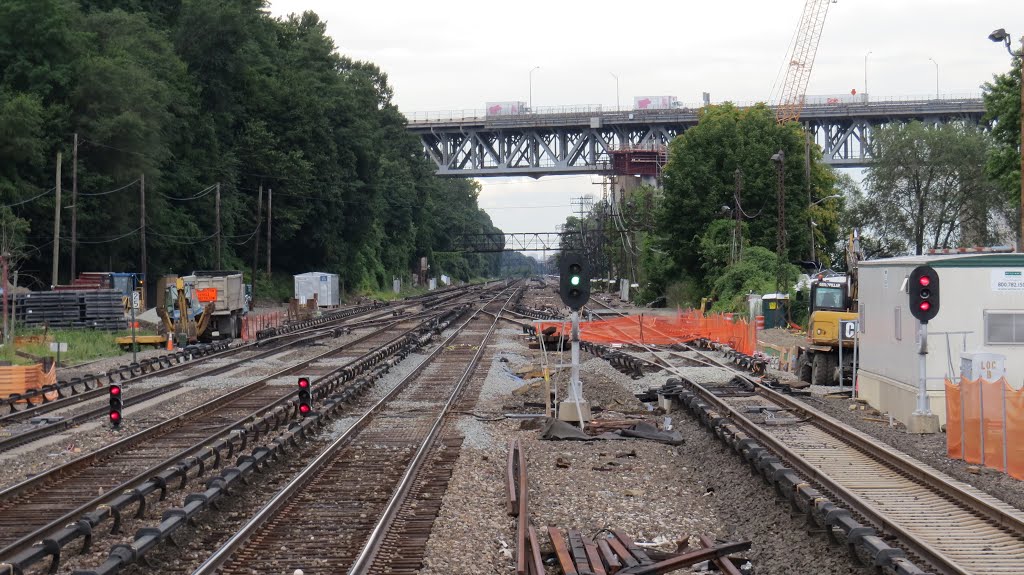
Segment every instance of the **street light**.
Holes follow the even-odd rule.
[[[619,89],[619,77],[613,73],[609,74],[615,79],[616,85],[616,111],[619,111],[620,106]]]
[[[811,207],[815,206],[824,201],[831,199],[839,198],[844,197],[840,194],[834,194],[819,199],[819,200],[815,201],[808,206]]]
[[[536,66],[530,70],[529,75],[529,101],[530,111],[533,112],[532,99],[532,75],[534,71],[540,68],[540,66]]]
[[[785,157],[784,150],[780,150],[771,156],[771,161],[776,164],[777,176],[777,221],[778,225],[777,236],[777,291],[782,292],[786,282],[785,272],[786,266],[786,242],[784,194],[784,165]]]
[[[937,62],[932,58],[927,58],[935,65],[936,75],[936,99],[939,99],[939,66]]]
[[[868,74],[868,58],[873,52],[869,50],[864,57],[864,82],[863,84],[864,98],[866,102],[868,98],[868,80],[867,82]]]
[[[1019,214],[1019,236],[1017,246],[1017,252],[1024,252],[1024,35],[1021,39],[1022,46],[1021,53],[1022,64],[1021,65],[1021,115],[1019,116],[1021,137],[1021,190]],[[994,42],[1003,42],[1011,56],[1015,56],[1011,48],[1011,36],[1003,29],[1001,28],[994,31],[989,35],[989,39]]]

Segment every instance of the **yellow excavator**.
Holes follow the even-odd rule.
[[[863,257],[859,243],[859,235],[856,230],[849,236],[846,254],[847,272],[843,274],[823,272],[812,277],[810,292],[810,314],[807,331],[807,342],[799,346],[796,368],[800,380],[806,384],[823,385],[838,385],[841,369],[852,378],[852,369],[854,340],[844,336],[842,343],[843,350],[842,365],[839,360],[841,322],[855,320],[859,317],[857,304],[858,288],[858,266]]]
[[[215,302],[209,302],[204,306],[199,303],[192,285],[185,282],[180,276],[175,282],[175,286],[168,286],[165,300],[167,307],[158,307],[156,311],[163,323],[161,331],[171,335],[179,346],[197,342],[207,329],[215,306]]]

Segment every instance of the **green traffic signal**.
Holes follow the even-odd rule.
[[[575,276],[571,276],[570,281],[571,285],[576,286],[580,285],[580,278],[581,277],[573,275]]]

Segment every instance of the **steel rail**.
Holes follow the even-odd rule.
[[[441,343],[435,347],[419,365],[407,375],[388,393],[372,406],[339,437],[301,471],[230,538],[193,571],[193,575],[212,575],[232,557],[247,541],[258,530],[311,481],[313,477],[339,450],[350,442],[372,419],[379,412],[444,351],[447,346],[480,314],[481,308],[454,330],[452,334]],[[487,304],[498,298],[501,294],[492,297]]]
[[[725,370],[750,383],[757,394],[803,416],[807,422],[855,450],[910,481],[926,487],[939,497],[952,501],[969,511],[1003,528],[1024,536],[1024,514],[1004,511],[977,494],[965,489],[958,483],[939,476],[876,439],[805,404],[769,388],[748,374],[723,363],[692,347],[687,346],[715,367]],[[746,433],[756,439],[789,463],[793,468],[831,492],[840,500],[885,532],[895,535],[902,544],[944,573],[968,575],[974,573],[961,567],[962,562],[923,540],[912,530],[889,518],[875,506],[803,457],[784,442],[731,406],[726,399],[716,395],[705,386],[688,380],[693,389],[701,398],[730,419]],[[656,358],[666,365],[666,369],[686,378],[662,358]]]
[[[7,501],[30,489],[43,487],[47,481],[75,471],[182,425],[191,420],[217,410],[225,404],[250,394],[264,387],[273,379],[293,374],[319,360],[345,351],[387,331],[392,325],[381,329],[338,347],[279,370],[254,382],[154,426],[141,431],[106,447],[26,480],[0,492],[0,501]],[[0,557],[8,557],[40,540],[45,534],[61,527],[79,515],[134,486],[147,480],[155,474],[182,459],[198,452],[206,445],[243,424],[287,402],[297,391],[285,392],[283,396],[232,423],[222,426],[208,437],[137,474],[128,480],[64,514],[60,517],[24,536],[0,550]],[[361,358],[356,358],[344,366],[336,368],[332,373],[340,372],[350,365],[358,363]],[[316,381],[329,378],[331,373],[320,377]],[[390,341],[404,338],[404,334]],[[408,320],[395,321],[395,325]]]

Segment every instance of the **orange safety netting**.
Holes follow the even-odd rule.
[[[1014,390],[1004,378],[991,382],[980,379],[972,381],[962,377],[958,385],[946,379],[946,411],[947,455],[951,457],[1005,472],[1018,479],[1024,479],[1024,443],[1008,439],[1024,435],[1024,390]]]
[[[580,323],[580,339],[588,342],[606,344],[628,344],[667,345],[690,342],[700,338],[706,338],[721,344],[726,344],[743,354],[754,355],[756,342],[753,324],[745,320],[733,318],[732,314],[716,314],[704,318],[697,310],[689,310],[673,316],[635,315]],[[560,322],[536,322],[538,333],[553,326],[557,333],[568,332],[571,327],[570,321]]]

